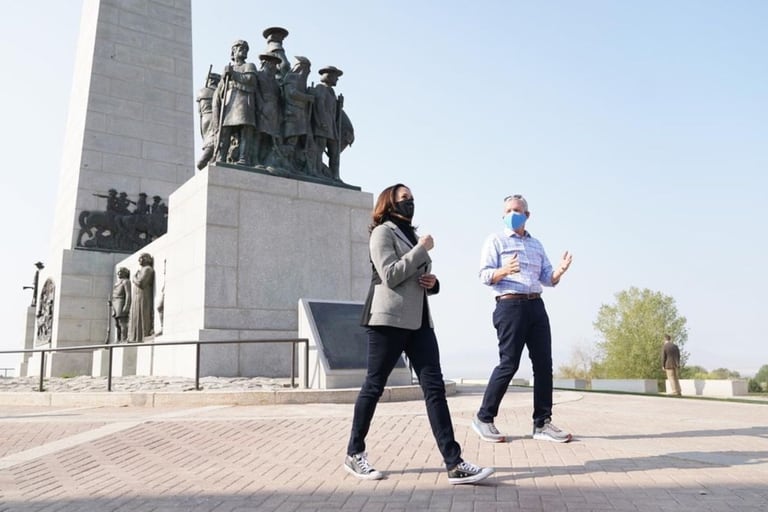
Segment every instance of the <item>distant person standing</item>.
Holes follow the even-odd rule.
[[[552,267],[541,243],[525,229],[530,213],[526,199],[521,195],[512,195],[504,198],[503,209],[504,230],[489,236],[483,245],[479,275],[481,282],[491,288],[495,297],[496,305],[493,315],[493,324],[497,332],[500,361],[490,376],[481,406],[471,425],[483,441],[502,442],[507,438],[495,426],[494,421],[509,384],[519,367],[523,348],[527,347],[532,364],[534,381],[533,400],[533,439],[564,443],[572,440],[572,435],[556,427],[551,421],[553,401],[553,371],[550,322],[541,296],[542,286],[556,286],[571,264],[572,256],[566,250],[556,268]]]
[[[681,396],[681,389],[679,381],[680,353],[678,346],[672,342],[669,334],[665,334],[662,352],[662,367],[666,373],[668,382],[672,385],[672,389],[667,391],[669,395]]]

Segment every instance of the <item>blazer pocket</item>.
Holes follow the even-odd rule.
[[[401,310],[403,305],[404,299],[401,294],[397,293],[387,286],[382,284],[375,285],[373,297],[371,304],[371,313],[375,313],[398,314]]]

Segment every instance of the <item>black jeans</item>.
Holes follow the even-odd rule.
[[[434,331],[427,323],[417,330],[411,330],[385,326],[377,326],[368,328],[368,363],[367,374],[355,404],[351,433],[348,445],[347,453],[351,455],[365,451],[365,440],[378,402],[383,392],[387,380],[401,354],[405,352],[413,366],[424,394],[428,418],[436,441],[447,469],[451,469],[462,461],[460,456],[461,448],[455,440],[451,417],[447,403],[444,382],[439,359],[439,349]]]
[[[500,361],[491,374],[478,415],[478,420],[491,423],[498,414],[498,409],[511,380],[519,367],[523,347],[527,346],[533,369],[534,384],[533,405],[533,421],[536,426],[541,426],[551,418],[553,385],[550,322],[543,302],[540,298],[531,300],[521,299],[499,300],[493,314],[493,322],[497,332]]]

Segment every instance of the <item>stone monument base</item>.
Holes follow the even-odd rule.
[[[212,165],[189,180],[169,197],[168,232],[141,250],[154,257],[155,283],[155,306],[163,296],[164,312],[162,321],[155,315],[155,342],[178,341],[225,341],[296,338],[298,334],[298,299],[304,297],[342,301],[363,300],[370,280],[367,227],[373,202],[372,194],[358,190]],[[201,345],[200,376],[287,377],[291,371],[291,345],[287,343],[263,344],[221,344]],[[195,370],[195,346],[161,346],[137,351],[137,372],[141,374],[192,377]],[[137,257],[133,256],[115,265],[129,267],[132,276],[138,268]]]

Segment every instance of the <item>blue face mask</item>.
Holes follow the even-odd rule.
[[[525,223],[528,217],[523,213],[514,212],[514,211],[505,215],[503,219],[505,226],[513,231],[515,231],[522,227]]]

